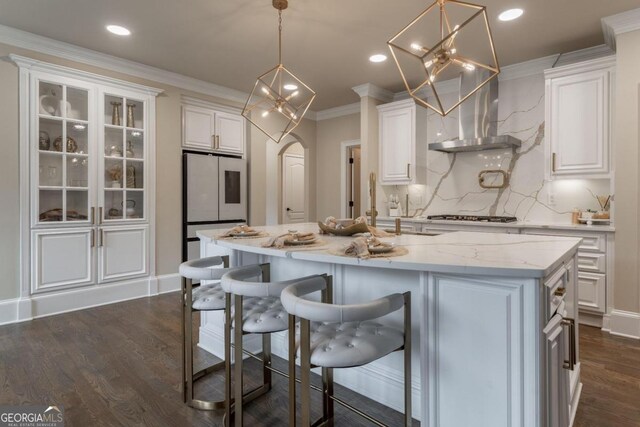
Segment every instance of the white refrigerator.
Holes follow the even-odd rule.
[[[182,255],[183,261],[200,257],[199,240],[196,235],[197,231],[203,229],[227,229],[238,223],[247,223],[247,194],[246,159],[216,155],[205,153],[183,151],[183,242]]]

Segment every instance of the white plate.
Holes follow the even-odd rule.
[[[376,246],[369,246],[368,249],[370,253],[375,254],[379,254],[391,252],[394,248],[394,244],[384,243],[383,244]]]
[[[240,232],[230,233],[229,235],[232,237],[251,237],[256,236],[261,232],[257,231],[251,231],[249,232]]]
[[[287,245],[293,246],[306,245],[312,244],[317,242],[318,238],[312,238],[314,239],[304,240],[299,240],[295,241],[287,240],[284,242],[286,246]]]

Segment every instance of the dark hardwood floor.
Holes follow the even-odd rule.
[[[17,324],[0,327],[0,404],[56,404],[64,406],[67,426],[135,426],[204,426],[221,425],[221,414],[190,409],[182,403],[180,388],[180,336],[178,296],[174,293],[79,311]],[[640,426],[640,341],[614,337],[593,328],[580,327],[583,390],[575,426]],[[274,374],[274,389],[266,396],[246,407],[245,426],[273,426],[286,425],[287,403],[287,381]],[[368,411],[390,425],[401,425],[402,415],[338,386],[336,393]],[[195,392],[222,398],[222,379],[214,374],[201,382]],[[369,425],[365,420],[336,405],[337,424],[350,427]],[[247,362],[249,385],[256,385],[260,365],[252,360]],[[214,359],[199,350],[197,363],[209,363]],[[317,393],[313,393],[316,416],[320,413],[321,402]],[[287,368],[282,360],[276,359],[273,364],[281,368]]]

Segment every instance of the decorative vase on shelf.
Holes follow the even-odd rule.
[[[50,138],[49,134],[45,131],[40,131],[39,134],[39,149],[42,150],[49,150],[50,148]]]
[[[116,102],[114,101],[110,103],[112,106],[112,125],[120,126],[121,124],[121,119],[120,106],[123,104],[120,102]]]
[[[129,158],[133,158],[135,157],[131,141],[127,141],[126,156]]]
[[[134,112],[135,104],[127,104],[127,127],[134,128],[135,128],[135,123]]]

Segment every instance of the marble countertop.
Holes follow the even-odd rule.
[[[523,221],[519,221],[508,223],[493,223],[485,222],[463,221],[431,220],[426,218],[413,217],[409,218],[400,218],[403,223],[407,222],[421,224],[447,225],[455,227],[456,225],[463,226],[473,226],[488,227],[507,228],[530,229],[542,229],[565,230],[605,232],[614,232],[616,228],[612,225],[592,225],[564,223],[542,223]],[[377,221],[395,221],[395,217],[388,217],[378,216]]]
[[[203,230],[196,233],[204,244],[212,242],[226,248],[271,256],[338,264],[420,271],[508,277],[541,278],[551,273],[577,251],[581,239],[568,237],[468,232],[456,232],[433,236],[404,235],[388,237],[380,239],[406,247],[410,253],[402,256],[386,258],[361,259],[331,254],[328,250],[344,247],[353,238],[324,235],[320,237],[328,244],[323,247],[304,249],[283,248],[283,249],[261,247],[269,238],[245,239],[217,239],[223,230]],[[281,235],[294,228],[301,232],[318,232],[318,227],[316,223],[255,227],[268,233],[272,236]]]

